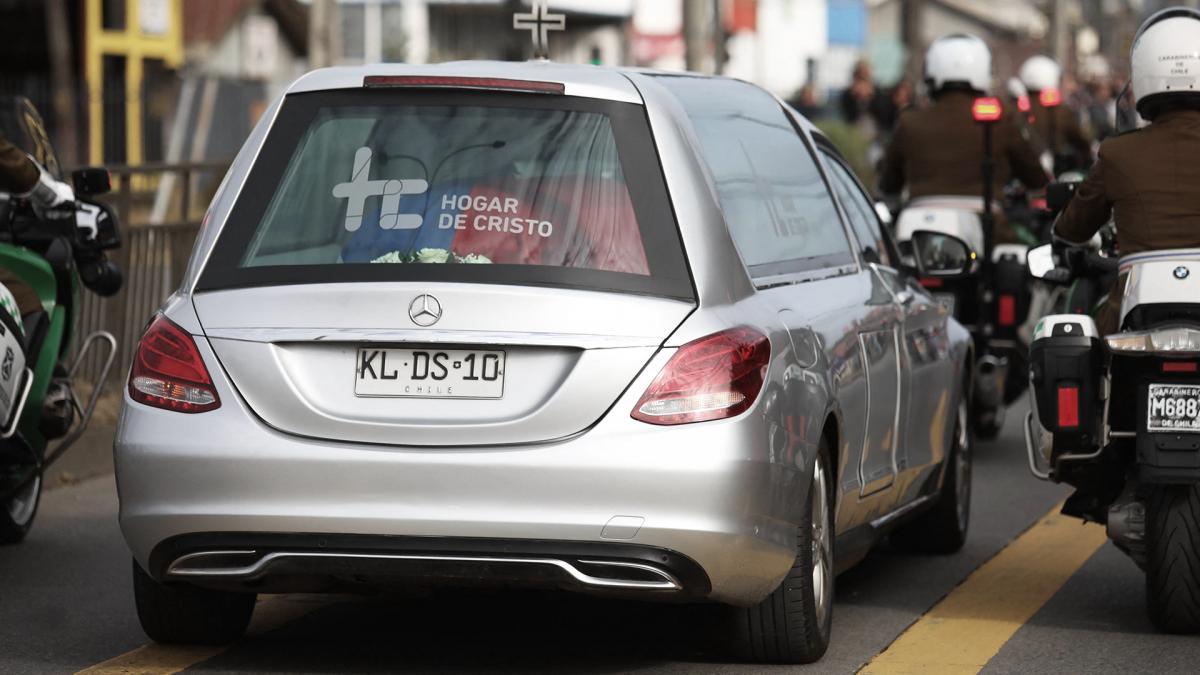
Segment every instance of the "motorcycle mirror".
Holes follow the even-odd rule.
[[[118,293],[123,284],[123,275],[119,266],[105,258],[101,258],[79,265],[80,280],[87,288],[102,297],[110,297]]]
[[[1055,182],[1047,186],[1046,191],[1046,196],[1047,208],[1052,211],[1057,212],[1062,211],[1068,204],[1075,193],[1080,183],[1076,182]]]
[[[1048,273],[1056,268],[1056,264],[1054,258],[1051,245],[1047,244],[1029,250],[1027,254],[1027,265],[1030,273],[1034,278],[1043,279]]]
[[[72,181],[75,193],[84,196],[92,196],[105,194],[111,191],[111,178],[108,170],[102,167],[88,167],[76,170],[72,174]]]

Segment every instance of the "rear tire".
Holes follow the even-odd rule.
[[[23,540],[32,527],[40,502],[40,497],[42,486],[42,477],[39,473],[34,480],[12,496],[0,503],[0,545],[13,544]]]
[[[952,439],[951,453],[939,497],[935,505],[928,511],[897,529],[892,535],[892,541],[903,548],[927,553],[946,554],[957,552],[965,543],[969,525],[971,493],[973,442],[966,400],[959,402]]]
[[[219,591],[186,586],[165,585],[154,580],[134,560],[133,573],[135,602],[140,623],[147,636],[157,643],[191,645],[224,645],[234,642],[244,634],[253,613],[256,594]]]
[[[803,664],[815,662],[823,656],[829,644],[832,620],[834,582],[832,477],[829,471],[829,451],[826,441],[822,440],[815,463],[813,481],[805,508],[803,523],[796,531],[796,558],[786,578],[773,593],[757,605],[746,608],[731,608],[734,648],[740,660],[760,663]]]
[[[1160,630],[1168,633],[1189,634],[1200,632],[1200,486],[1171,485],[1154,487],[1147,502],[1147,538],[1146,591],[1148,612],[1153,623]]]

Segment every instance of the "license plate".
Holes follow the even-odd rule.
[[[1151,432],[1200,432],[1200,385],[1184,385],[1150,384],[1148,394],[1147,430]]]
[[[503,395],[505,352],[481,350],[382,348],[363,347],[358,349],[355,372],[355,395],[363,397],[412,397],[435,398],[499,399]]]

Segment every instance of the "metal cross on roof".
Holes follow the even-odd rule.
[[[530,30],[532,39],[535,58],[549,58],[549,31],[553,30],[558,31],[565,30],[566,23],[564,14],[550,14],[548,6],[548,0],[533,0],[530,13],[514,13],[513,18],[513,28],[519,30]]]

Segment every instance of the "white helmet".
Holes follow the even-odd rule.
[[[976,36],[965,34],[956,34],[937,39],[928,48],[925,59],[925,76],[931,90],[936,92],[951,84],[964,85],[981,93],[990,89],[992,76],[990,51],[985,42]]]
[[[1200,98],[1200,11],[1182,7],[1161,10],[1146,20],[1135,35],[1131,50],[1131,84],[1134,94],[1137,111],[1147,120],[1155,115],[1154,104],[1161,101],[1182,98]]]
[[[1036,55],[1026,60],[1020,69],[1019,74],[1020,79],[1027,89],[1032,92],[1040,92],[1046,90],[1059,89],[1061,80],[1061,68],[1053,59],[1042,55]]]
[[[1006,88],[1009,95],[1012,99],[1018,99],[1028,96],[1028,91],[1024,83],[1016,77],[1007,79]]]

